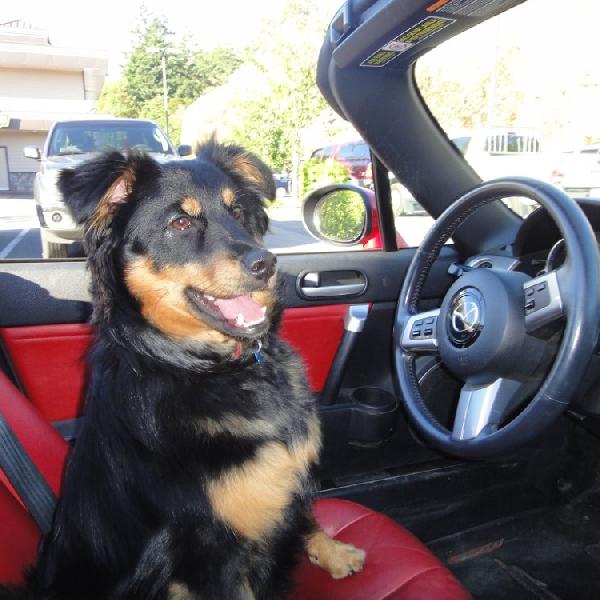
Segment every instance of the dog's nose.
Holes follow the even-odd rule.
[[[266,281],[275,273],[276,256],[264,249],[259,249],[255,250],[252,250],[243,256],[242,263],[247,272],[257,279]]]

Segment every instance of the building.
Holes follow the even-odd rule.
[[[81,118],[95,111],[95,103],[100,94],[108,64],[107,56],[97,51],[51,46],[47,31],[31,27],[21,21],[11,21],[6,23],[0,23],[0,194],[5,195],[31,194],[33,187],[33,181],[39,166],[39,161],[25,157],[23,151],[25,146],[43,146],[48,131],[53,122],[60,119]]]

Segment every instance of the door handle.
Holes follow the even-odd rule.
[[[298,283],[297,287],[300,295],[309,298],[335,298],[360,295],[367,289],[367,280],[364,274],[357,271],[325,271],[323,272],[310,272],[302,274],[298,277]]]

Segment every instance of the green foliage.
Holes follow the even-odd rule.
[[[259,93],[240,102],[232,98],[231,105],[223,107],[223,112],[236,111],[237,123],[233,132],[234,139],[261,156],[275,169],[291,169],[299,162],[301,133],[325,108],[326,104],[315,83],[316,62],[326,23],[323,19],[330,15],[324,15],[316,0],[291,0],[276,22],[266,23],[256,42],[247,52],[248,61],[253,64],[266,80],[269,94]]]
[[[123,69],[122,79],[106,84],[97,104],[97,111],[123,117],[152,119],[164,127],[162,56],[166,57],[166,66],[169,114],[169,136],[176,143],[179,139],[183,111],[191,102],[211,88],[221,85],[234,70],[241,64],[241,60],[232,49],[218,48],[208,51],[194,50],[190,40],[186,38],[176,45],[170,40],[166,21],[151,15],[142,20],[134,33],[134,46]]]
[[[106,81],[104,85],[100,96],[95,107],[99,113],[113,115],[123,117],[133,117],[137,116],[138,112],[131,98],[127,93],[124,80]]]
[[[317,188],[335,183],[348,183],[351,179],[350,170],[342,164],[332,159],[323,160],[316,158],[312,158],[304,163],[302,170],[302,179],[301,196],[303,197]]]
[[[364,203],[358,194],[349,190],[338,190],[324,197],[317,209],[320,229],[325,236],[335,241],[355,241],[364,229],[365,211]]]

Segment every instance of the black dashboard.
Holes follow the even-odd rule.
[[[512,250],[512,256],[518,257],[519,263],[516,269],[532,276],[536,275],[547,266],[549,271],[556,268],[564,261],[565,251],[560,231],[546,210],[542,208],[538,208],[526,218],[520,228]],[[580,199],[578,203],[587,217],[596,236],[600,241],[600,200]]]
[[[566,251],[560,231],[546,210],[540,207],[530,214],[523,222],[513,244],[507,247],[470,257],[466,262],[468,266],[478,268],[490,268],[521,271],[532,277],[539,275],[542,271],[555,269],[559,267],[564,260]],[[600,200],[580,199],[578,203],[587,217],[600,244]]]

